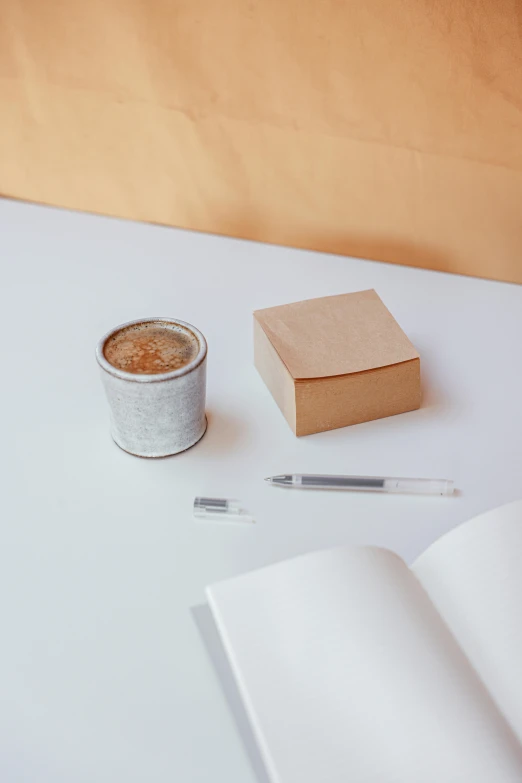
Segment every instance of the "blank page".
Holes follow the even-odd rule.
[[[522,742],[522,501],[518,501],[475,518],[445,536],[429,548],[414,564],[413,570],[421,581],[456,638]]]
[[[303,556],[208,588],[208,598],[258,742],[273,783],[377,783],[490,783],[497,780],[509,783],[522,781],[522,757],[520,746],[414,575],[397,556],[384,550],[343,548]]]

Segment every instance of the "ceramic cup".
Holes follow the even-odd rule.
[[[129,453],[143,457],[162,457],[179,453],[191,447],[201,439],[206,431],[205,400],[207,343],[201,332],[190,324],[171,318],[146,318],[126,323],[116,327],[106,334],[97,345],[96,354],[110,408],[111,434],[116,444]],[[168,345],[169,339],[174,347]]]

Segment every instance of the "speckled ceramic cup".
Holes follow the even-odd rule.
[[[190,324],[172,318],[146,318],[126,323],[114,328],[98,342],[96,354],[110,408],[111,433],[116,444],[129,453],[143,457],[162,457],[179,453],[191,447],[201,439],[206,430],[205,403],[207,342],[201,332]]]

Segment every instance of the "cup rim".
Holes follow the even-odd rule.
[[[96,358],[99,365],[104,371],[113,376],[123,380],[138,383],[155,383],[177,378],[185,375],[191,372],[203,363],[207,355],[207,341],[201,332],[191,324],[180,319],[168,317],[148,317],[137,319],[120,324],[114,327],[99,340],[96,347]],[[191,362],[176,370],[164,373],[152,374],[138,374],[125,371],[115,367],[107,360],[104,354],[104,348],[109,338],[118,332],[128,327],[144,323],[153,323],[153,322],[173,324],[184,328],[193,333],[199,344],[199,350],[197,355]]]

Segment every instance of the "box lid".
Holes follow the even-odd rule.
[[[254,315],[294,379],[317,378],[361,372],[419,358],[418,353],[375,291],[369,290],[308,300],[256,311]]]

